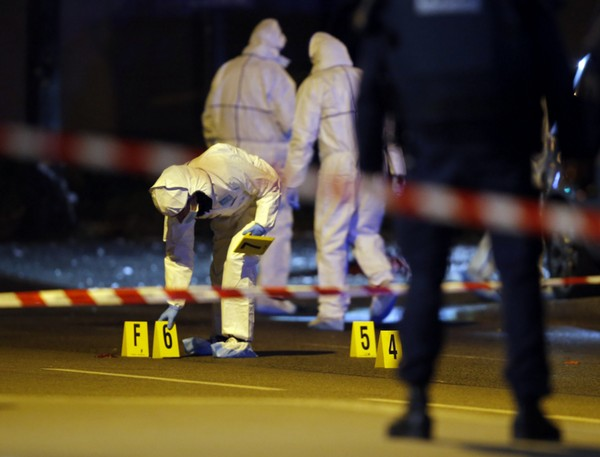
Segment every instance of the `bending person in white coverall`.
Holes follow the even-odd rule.
[[[228,288],[247,288],[255,285],[259,257],[233,252],[245,233],[261,236],[270,231],[274,225],[281,197],[279,177],[273,168],[260,158],[235,147],[220,143],[211,147],[199,156],[184,165],[176,165],[166,168],[150,190],[154,204],[165,217],[164,240],[166,244],[165,269],[165,282],[168,289],[186,289],[190,284],[194,263],[194,230],[196,219],[209,219],[213,235],[213,255],[210,274],[212,285]],[[254,300],[243,298],[222,298],[220,307],[213,307],[215,334],[208,340],[189,338],[182,340],[187,354],[204,355],[213,355],[220,358],[233,357],[257,357],[250,344],[253,339],[254,321]],[[168,327],[172,328],[176,315],[184,305],[184,300],[171,300],[168,307],[158,319],[168,321]]]
[[[384,211],[384,182],[361,182],[357,166],[357,148],[355,130],[356,104],[361,73],[353,64],[343,43],[327,33],[316,32],[309,42],[309,55],[313,65],[310,75],[299,86],[290,150],[285,170],[285,185],[290,188],[298,188],[303,182],[314,153],[314,143],[318,139],[320,164],[315,201],[314,229],[317,252],[318,279],[320,285],[340,288],[346,286],[349,250],[353,245],[355,258],[372,286],[387,286],[393,279],[392,267],[385,253],[383,240],[379,233]],[[350,297],[346,294],[319,296],[318,316],[308,324],[311,328],[343,331],[345,314],[350,304]],[[395,299],[394,295],[379,295],[372,298],[371,313],[374,320],[381,321],[392,309]]]
[[[248,44],[240,55],[224,63],[214,76],[202,116],[204,139],[208,146],[220,142],[234,145],[260,157],[271,165],[281,176],[286,161],[295,106],[296,85],[285,69],[290,61],[279,54],[287,41],[276,19],[265,19],[254,28]],[[282,197],[276,223],[269,235],[275,238],[271,246],[261,258],[259,265],[259,283],[263,286],[287,286],[291,263],[291,243],[293,231],[293,213],[288,201]],[[279,300],[266,297],[257,300],[256,312],[293,314],[296,310],[295,304],[288,300]]]

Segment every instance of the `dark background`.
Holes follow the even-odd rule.
[[[263,18],[272,17],[278,19],[288,39],[283,54],[292,60],[288,70],[298,84],[311,71],[307,50],[310,37],[315,31],[324,30],[338,36],[353,50],[353,35],[346,25],[356,1],[313,0],[3,0],[0,4],[0,75],[0,123],[20,123],[60,132],[103,134],[123,139],[170,142],[202,148],[201,112],[212,76],[220,64],[242,51],[254,26]],[[125,176],[118,169],[112,174],[74,168],[67,164],[56,164],[40,169],[40,165],[0,158],[0,177],[4,190],[0,197],[0,240],[19,238],[61,237],[75,234],[97,236],[144,235],[161,220],[154,212],[146,191],[155,176]],[[567,47],[574,64],[582,51],[583,40],[598,6],[598,0],[570,0],[563,3],[559,18]],[[297,225],[309,224],[313,216],[299,214]]]

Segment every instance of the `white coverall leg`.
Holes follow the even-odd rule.
[[[286,198],[281,198],[276,221],[268,236],[274,237],[274,241],[264,254],[260,258],[258,283],[262,286],[287,286],[291,265],[291,256],[292,252],[291,245],[293,233],[293,210],[289,205]],[[241,148],[260,157],[272,166],[281,178],[282,178],[288,151],[288,143],[276,143],[272,144],[262,143],[241,142]],[[261,302],[267,300],[261,299]]]
[[[350,235],[351,243],[354,247],[355,258],[368,280],[370,285],[379,286],[391,283],[394,278],[391,264],[386,254],[384,241],[380,234],[381,226],[385,212],[385,205],[386,185],[383,178],[374,179],[359,178],[358,195],[357,194],[358,208],[356,215],[356,223],[352,228]]]
[[[211,228],[213,232],[213,260],[211,266],[211,283],[226,288],[246,288],[256,285],[259,257],[233,252],[242,237],[242,230],[251,226],[257,209],[253,203],[243,211],[232,216],[215,218],[211,220]],[[220,306],[220,313],[213,306],[215,326],[218,325],[218,315],[220,314],[220,326],[214,330],[224,336],[234,336],[239,340],[252,341],[254,325],[254,303],[252,299],[245,298],[222,298]]]
[[[314,223],[315,239],[317,251],[317,264],[319,285],[323,287],[329,287],[343,288],[346,284],[348,261],[348,244],[349,232],[356,206],[356,171],[353,166],[348,167],[348,162],[353,163],[353,159],[346,154],[336,153],[327,157],[321,165],[318,176]],[[343,320],[350,303],[350,298],[347,293],[336,295],[321,295],[319,298],[318,317],[325,320]]]
[[[258,283],[262,286],[286,286],[289,280],[292,257],[292,239],[294,220],[293,211],[286,199],[282,198],[280,202],[274,227],[268,233],[275,239],[267,251],[261,256],[259,266]],[[278,175],[282,177],[288,150],[288,143],[267,144],[261,143],[260,146],[245,144],[246,150],[258,156],[274,168]]]
[[[486,231],[484,235],[481,239],[474,254],[473,255],[468,265],[467,272],[473,280],[480,281],[486,281],[495,279],[494,276],[497,271],[492,251],[491,238],[490,233]]]
[[[293,230],[293,213],[292,209],[289,205],[286,198],[282,198],[280,204],[275,224],[267,236],[274,237],[274,241],[261,257],[259,267],[259,277],[258,281],[261,286],[286,286],[289,278],[292,252],[291,245]]]

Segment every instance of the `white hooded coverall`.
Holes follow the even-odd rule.
[[[228,61],[219,68],[212,81],[202,117],[205,142],[209,145],[219,142],[234,145],[260,157],[271,165],[281,176],[286,161],[295,106],[296,85],[285,69],[290,61],[279,53],[287,41],[276,19],[265,19],[254,28],[248,44],[240,55]],[[293,225],[293,212],[286,199],[281,199],[277,220],[270,234],[275,239],[271,246],[261,258],[259,279],[260,285],[285,286],[288,282],[291,258],[291,244]]]
[[[194,229],[197,213],[193,209],[181,223],[169,212],[169,203],[176,199],[185,200],[199,190],[212,199],[212,209],[197,219],[210,219],[210,225],[213,232],[213,256],[211,266],[211,283],[224,288],[246,288],[256,285],[258,257],[234,252],[242,237],[242,232],[257,222],[268,231],[273,228],[276,218],[281,194],[279,177],[273,168],[260,158],[233,146],[217,143],[199,156],[182,166],[173,166],[166,169],[150,190],[156,205],[165,214],[171,214],[165,217],[164,240],[166,244],[165,269],[165,283],[167,288],[184,289],[190,285],[194,264]],[[250,298],[222,298],[220,309],[215,309],[215,331],[224,336],[233,336],[240,340],[253,341],[254,307]],[[174,305],[183,306],[182,301],[170,301]]]
[[[310,75],[303,81],[298,90],[292,137],[284,178],[286,186],[293,188],[300,186],[303,182],[314,153],[314,143],[318,140],[320,164],[316,194],[314,224],[319,282],[321,286],[342,287],[346,285],[349,248],[353,246],[356,259],[371,285],[381,285],[393,280],[392,267],[385,253],[384,241],[379,233],[385,209],[385,184],[383,180],[361,183],[357,166],[358,155],[355,128],[356,104],[361,73],[353,64],[343,43],[327,33],[316,32],[309,42],[309,55],[313,64]],[[338,320],[343,318],[351,300],[348,295],[322,295],[319,299],[319,316],[324,319]]]

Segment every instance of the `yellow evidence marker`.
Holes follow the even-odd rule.
[[[375,365],[376,368],[398,368],[402,355],[402,351],[399,333],[397,330],[381,330],[379,336],[379,340],[377,344],[377,355]]]
[[[168,321],[155,321],[153,341],[152,358],[156,359],[163,358],[179,358],[180,356],[176,325],[174,324],[171,330],[168,329]]]
[[[350,357],[369,358],[375,358],[377,353],[376,348],[375,330],[373,321],[354,321],[352,324],[352,329],[350,347]]]
[[[126,357],[149,357],[149,350],[148,327],[147,322],[125,321],[124,326],[121,356]]]
[[[267,249],[273,241],[275,239],[273,237],[261,236],[257,236],[245,234],[242,239],[234,251],[238,253],[243,253],[249,255],[262,255]]]

